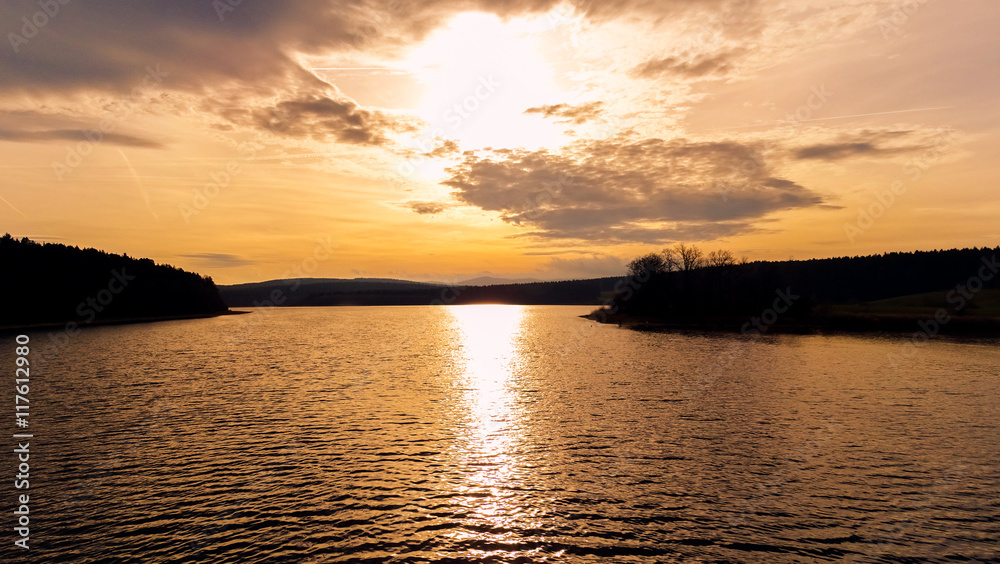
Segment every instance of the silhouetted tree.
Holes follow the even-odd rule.
[[[728,267],[736,264],[736,260],[732,252],[727,250],[717,250],[710,253],[707,260],[709,266],[716,267]]]
[[[688,272],[704,266],[704,260],[702,251],[694,245],[686,245],[683,243],[678,243],[675,247],[675,251],[679,257],[681,271]]]
[[[666,248],[661,252],[666,268],[667,272],[681,270],[681,260],[677,252],[671,248]]]
[[[668,263],[661,254],[654,253],[650,253],[632,260],[628,263],[627,267],[629,275],[638,280],[644,281],[650,278],[664,273],[668,271]]]

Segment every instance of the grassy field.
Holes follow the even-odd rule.
[[[939,292],[902,296],[861,304],[844,304],[827,306],[821,309],[826,313],[834,315],[842,314],[901,315],[923,317],[932,317],[938,309],[943,308],[951,315],[974,317],[1000,317],[1000,290],[987,289],[974,294],[972,299],[965,300],[966,304],[962,310],[956,311],[958,293],[954,294],[951,304],[948,300],[949,292]]]

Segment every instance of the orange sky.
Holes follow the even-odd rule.
[[[159,0],[131,5],[70,3],[42,17],[34,3],[0,3],[5,44],[0,49],[0,232],[148,257],[235,283],[290,276],[339,277],[369,276],[454,281],[485,274],[546,279],[616,275],[634,255],[681,241],[761,259],[804,258],[999,244],[997,98],[1000,93],[1000,4],[986,0],[912,2],[701,0],[649,3],[469,2],[337,2],[306,1],[221,3]]]

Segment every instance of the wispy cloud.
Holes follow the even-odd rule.
[[[940,130],[896,129],[884,129],[880,130],[864,129],[864,130],[836,134],[836,141],[815,143],[797,148],[793,152],[793,158],[801,160],[813,160],[836,161],[856,157],[887,157],[926,150],[934,145],[936,135],[940,134]]]
[[[669,75],[691,78],[720,77],[726,74],[733,69],[738,59],[744,52],[741,48],[717,53],[696,53],[686,57],[672,55],[660,58],[652,58],[632,69],[632,74],[639,77],[654,78]]]
[[[562,118],[561,123],[570,123],[581,124],[592,119],[599,117],[602,113],[603,102],[598,101],[575,105],[564,103],[534,107],[526,109],[524,114],[539,114],[545,117],[549,117]]]
[[[0,129],[0,141],[5,141],[29,143],[37,143],[57,141],[67,141],[74,142],[86,140],[83,130],[60,129],[54,130],[37,130],[33,131]],[[159,149],[164,147],[163,143],[155,140],[124,134],[110,133],[102,133],[102,141],[114,145],[141,148],[152,148]]]
[[[211,268],[227,268],[244,266],[256,264],[256,263],[233,254],[217,253],[199,253],[195,254],[184,254],[179,256],[195,261],[202,267]]]

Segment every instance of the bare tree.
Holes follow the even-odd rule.
[[[666,272],[677,271],[681,269],[681,262],[680,258],[674,249],[670,248],[666,248],[659,254],[662,256],[665,266]]]
[[[680,269],[687,273],[704,265],[704,255],[700,249],[693,245],[686,245],[682,243],[678,243],[674,248],[680,260]]]
[[[725,250],[715,250],[708,254],[708,265],[714,267],[726,267],[736,265],[736,260],[732,252]]]

